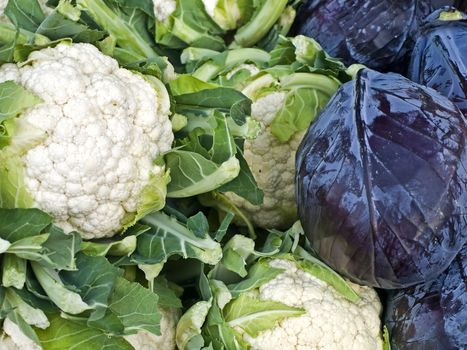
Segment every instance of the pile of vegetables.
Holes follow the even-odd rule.
[[[63,349],[177,350],[454,349],[467,348],[467,114],[467,19],[462,2],[421,0],[385,1],[296,0],[10,0],[0,3],[0,339],[0,349],[42,350]]]

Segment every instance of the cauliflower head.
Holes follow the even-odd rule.
[[[119,67],[117,61],[103,54],[95,47],[89,44],[60,44],[55,47],[32,52],[27,61],[20,65],[6,64],[0,67],[0,83],[11,80],[38,96],[42,101],[15,118],[15,132],[10,145],[0,151],[1,167],[0,172],[6,182],[11,178],[21,179],[14,183],[6,183],[7,191],[16,191],[15,197],[22,197],[22,204],[37,207],[53,216],[57,225],[67,232],[77,230],[86,239],[112,236],[124,226],[130,224],[143,210],[162,208],[165,196],[167,177],[163,166],[154,165],[154,159],[171,148],[173,137],[169,116],[170,104],[168,95],[163,84],[155,79],[147,80],[140,75]],[[0,200],[3,195],[0,185]],[[16,201],[9,206],[18,206]]]
[[[286,318],[280,321],[271,329],[264,331],[254,338],[245,333],[242,338],[256,350],[269,350],[273,349],[292,350],[373,350],[382,349],[380,315],[382,310],[382,306],[376,293],[372,288],[360,286],[349,282],[350,286],[359,294],[360,300],[354,303],[346,299],[330,285],[298,267],[295,262],[283,259],[273,259],[269,263],[272,267],[284,269],[282,273],[260,287],[257,292],[259,299],[280,302],[291,307],[303,308],[306,312],[300,316]],[[239,328],[239,332],[244,332]]]
[[[251,116],[260,123],[261,131],[255,139],[245,140],[244,147],[244,156],[257,183],[264,193],[263,205],[254,205],[232,192],[226,194],[236,206],[240,208],[255,225],[260,227],[284,229],[291,226],[297,220],[297,209],[295,201],[294,182],[295,160],[295,153],[306,131],[295,133],[288,142],[282,142],[271,133],[271,124],[278,111],[283,108],[287,93],[279,91],[270,93],[257,99],[252,105],[252,111]]]
[[[3,323],[3,334],[0,335],[0,349],[5,350],[41,350],[41,347],[28,338],[15,323],[6,318]]]
[[[133,335],[125,336],[125,339],[137,350],[175,350],[176,347],[175,340],[176,329],[177,323],[180,317],[180,311],[177,309],[160,307],[161,317],[160,325],[161,335],[157,336],[151,333],[145,331],[141,331]]]

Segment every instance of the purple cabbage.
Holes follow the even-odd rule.
[[[297,152],[296,161],[296,197],[300,220],[313,248],[320,257],[340,273],[361,284],[388,289],[403,288],[434,279],[449,265],[461,248],[467,237],[467,177],[466,120],[457,107],[444,96],[394,73],[383,74],[368,69],[358,71],[356,78],[341,87],[308,130]]]
[[[408,76],[411,80],[435,89],[455,103],[467,117],[467,17],[459,12],[459,16],[465,19],[453,20],[438,20],[441,13],[447,13],[450,11],[437,11],[430,17],[430,21],[423,26],[418,34],[415,46],[412,54],[408,72]]]
[[[452,4],[454,1],[406,0],[357,0],[353,1],[339,0],[310,0],[303,3],[297,12],[297,17],[291,34],[302,34],[312,37],[317,40],[330,55],[342,58],[346,64],[360,63],[372,68],[383,70],[400,70],[406,52],[411,49],[413,43],[411,39],[416,32],[421,21],[430,13],[440,5]]]
[[[436,280],[407,289],[392,292],[388,295],[385,314],[385,322],[390,333],[392,349],[397,350],[446,350],[467,349],[467,341],[467,246],[464,247],[445,273],[439,276]]]

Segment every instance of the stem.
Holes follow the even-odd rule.
[[[87,12],[97,24],[108,32],[111,36],[115,37],[119,46],[125,49],[127,49],[148,58],[158,56],[153,47],[133,28],[124,19],[120,17],[101,0],[77,0],[77,5]]]
[[[256,15],[245,25],[238,30],[234,38],[236,44],[242,47],[247,47],[252,46],[257,43],[260,39],[264,37],[277,21],[285,10],[288,0],[267,0]]]

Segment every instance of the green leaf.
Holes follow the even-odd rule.
[[[6,209],[0,208],[0,237],[10,242],[14,242],[21,239],[38,235],[42,233],[52,222],[52,218],[47,214],[37,209]]]
[[[17,310],[13,310],[12,312],[8,313],[8,319],[18,326],[21,332],[27,337],[37,344],[40,344],[39,340],[36,334],[34,329],[26,322]]]
[[[157,21],[156,32],[156,36],[157,42],[175,48],[179,48],[183,46],[180,41],[187,45],[215,50],[224,50],[225,46],[223,39],[219,35],[222,31],[206,12],[203,4],[201,0],[178,0],[176,11],[170,17],[167,24]],[[173,37],[177,38],[179,40],[173,40]]]
[[[168,186],[168,197],[177,198],[189,197],[214,190],[238,176],[240,169],[238,158],[232,157],[223,163],[218,164],[204,157],[198,153],[180,150],[173,150],[165,156],[166,165],[170,170],[171,181]]]
[[[140,194],[139,202],[137,206],[136,214],[130,215],[127,222],[124,226],[124,230],[132,226],[140,219],[152,212],[160,210],[164,207],[167,193],[167,184],[170,180],[169,172],[166,172],[162,175],[151,174],[148,183],[143,188]]]
[[[192,216],[188,219],[186,224],[188,229],[195,234],[196,237],[202,238],[206,237],[209,233],[209,224],[206,217],[202,212],[198,212],[196,215]]]
[[[290,89],[287,93],[284,105],[277,113],[271,125],[271,133],[279,139],[284,142],[288,141],[294,134],[300,131],[306,130],[340,85],[338,81],[324,75],[313,73],[296,73],[286,77],[282,81],[282,88],[286,90]]]
[[[38,28],[40,24],[45,18],[45,16],[37,0],[9,0],[7,5],[5,9],[5,13],[12,22],[14,24],[20,28],[33,32]]]
[[[311,255],[307,254],[306,258],[297,262],[297,266],[303,270],[307,272],[313,276],[325,282],[332,287],[338,291],[341,295],[347,299],[352,302],[357,302],[360,298],[359,296],[352,288],[338,273],[333,270],[328,266],[321,261]]]
[[[112,313],[116,315],[125,328],[125,334],[135,334],[143,329],[156,335],[160,335],[160,320],[161,316],[158,307],[158,296],[144,287],[137,283],[130,282],[120,277],[116,281],[115,289],[110,298],[109,307]]]
[[[227,323],[233,327],[238,327],[242,329],[248,334],[253,337],[257,336],[263,331],[273,328],[276,324],[279,321],[286,318],[299,316],[305,313],[305,310],[299,308],[291,307],[276,301],[261,300],[242,294],[227,305],[224,310],[224,316]]]
[[[188,94],[193,94],[205,90],[215,89],[219,87],[217,85],[200,80],[195,77],[191,75],[185,74],[179,74],[177,78],[169,82],[170,91],[174,97],[180,96]]]
[[[134,252],[136,248],[137,239],[136,235],[129,235],[123,238],[119,237],[118,236],[118,240],[106,240],[97,242],[85,241],[81,243],[81,250],[86,254],[92,256],[106,256],[107,254],[113,256],[128,256]]]
[[[26,268],[27,264],[26,260],[20,258],[12,254],[3,254],[2,270],[2,285],[5,287],[14,287],[18,289],[22,289],[26,281]]]
[[[163,307],[176,308],[182,308],[182,303],[180,299],[165,277],[159,275],[155,280],[153,289],[154,293],[158,295],[159,299],[158,304]]]
[[[0,84],[0,126],[3,121],[8,119],[16,117],[20,114],[25,110],[38,104],[42,102],[42,100],[34,94],[25,89],[19,85],[12,81],[6,81],[1,83]],[[9,3],[13,3],[10,0]]]
[[[164,262],[172,255],[179,255],[185,258],[194,258],[208,264],[215,264],[221,259],[222,253],[220,244],[211,239],[207,234],[202,238],[197,236],[184,225],[172,218],[160,212],[156,212],[149,215],[141,220],[143,224],[148,225],[151,229],[138,237],[138,246],[136,252],[132,257],[133,261],[144,264],[152,264]]]
[[[82,241],[80,236],[77,232],[73,232],[66,234],[59,228],[55,226],[52,226],[49,231],[50,233],[48,238],[42,246],[44,250],[43,255],[48,256],[48,264],[52,267],[59,270],[72,270],[76,269],[75,260],[75,254],[79,251],[81,242]]]
[[[133,350],[133,347],[121,337],[114,337],[98,329],[88,327],[86,323],[62,318],[57,314],[49,317],[50,325],[46,330],[36,329],[36,333],[44,350],[61,350],[65,349],[82,350],[94,350],[98,349],[119,350]]]
[[[386,325],[383,328],[383,337],[382,335],[383,341],[383,350],[391,350],[390,339],[390,337],[388,329]]]
[[[221,262],[227,269],[238,274],[240,277],[244,277],[247,275],[246,266],[248,257],[254,253],[254,249],[255,245],[254,241],[250,238],[237,234],[232,237],[225,245],[223,251],[223,256]]]
[[[92,257],[81,253],[77,255],[76,263],[77,271],[61,271],[59,275],[64,284],[71,286],[76,290],[78,290],[83,300],[90,308],[94,309],[91,315],[90,319],[95,320],[103,317],[108,306],[108,301],[110,296],[114,289],[118,274],[118,270],[113,266],[103,257]]]
[[[61,13],[54,11],[53,13],[46,17],[46,19],[41,23],[36,32],[45,36],[52,40],[58,40],[64,38],[69,38],[73,40],[73,42],[79,42],[94,43],[100,40],[104,37],[105,33],[104,31],[93,29],[84,24],[78,23],[66,17]]]
[[[68,289],[64,286],[57,273],[57,272],[52,269],[46,268],[33,261],[31,265],[35,275],[41,286],[47,294],[50,299],[63,311],[70,314],[79,314],[87,310],[92,308],[84,302],[79,294]]]
[[[182,350],[194,349],[194,342],[200,347],[204,345],[204,342],[201,336],[201,329],[205,321],[207,315],[212,305],[212,301],[199,301],[187,310],[186,313],[182,315],[177,325],[176,332],[176,343],[179,349]],[[189,345],[191,341],[191,346]]]
[[[244,158],[243,153],[240,147],[237,147],[237,151],[236,156],[239,160],[240,166],[240,170],[239,174],[236,178],[220,187],[218,190],[222,192],[233,192],[239,196],[244,198],[254,205],[260,205],[263,203],[264,195],[263,191],[259,188],[255,179],[252,173],[248,164]]]
[[[49,322],[43,310],[34,307],[23,301],[20,294],[18,294],[14,288],[7,288],[6,290],[5,297],[10,306],[15,308],[15,312],[29,325],[35,326],[43,329],[49,327]]]
[[[227,285],[230,291],[235,298],[242,294],[257,288],[271,280],[284,271],[283,269],[275,268],[271,267],[266,261],[268,260],[260,259],[257,263],[250,268],[247,278],[235,284]]]
[[[146,28],[146,20],[147,16],[144,12],[137,8],[120,8],[113,3],[112,7],[106,4],[105,0],[77,0],[76,2],[79,8],[86,12],[98,25],[116,39],[117,45],[122,48],[130,51],[141,57],[141,59],[154,57],[158,56],[154,46],[151,41],[151,38]]]

